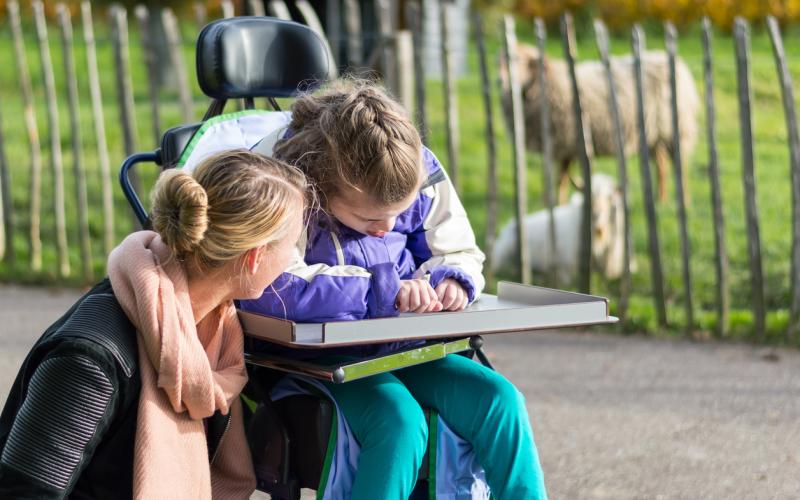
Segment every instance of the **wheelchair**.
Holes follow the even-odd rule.
[[[278,380],[288,373],[302,374],[339,383],[361,376],[384,372],[439,358],[452,353],[475,356],[485,365],[492,368],[481,348],[483,340],[478,336],[432,341],[406,351],[330,366],[254,354],[247,340],[245,351],[250,381],[243,394],[246,409],[245,426],[258,480],[257,488],[280,500],[299,500],[301,488],[317,489],[322,486],[331,446],[335,446],[335,405],[327,396],[310,386],[306,394],[296,394],[272,401],[270,392]],[[327,80],[333,68],[324,44],[315,32],[302,24],[265,17],[239,17],[215,21],[203,28],[198,37],[196,49],[197,75],[201,91],[212,100],[202,122],[173,127],[164,133],[159,147],[156,151],[133,154],[124,161],[120,173],[121,187],[137,218],[144,228],[150,228],[147,214],[129,179],[130,170],[139,163],[150,163],[162,170],[176,167],[185,151],[204,123],[222,114],[228,101],[239,99],[246,110],[255,109],[254,98],[266,98],[277,112],[281,110],[275,98],[291,97],[312,85]],[[424,457],[413,497],[424,496],[428,491],[427,482],[430,469],[430,449]]]

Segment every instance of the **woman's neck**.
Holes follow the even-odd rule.
[[[231,285],[230,274],[226,278],[226,273],[222,272],[224,268],[205,271],[193,270],[187,269],[187,275],[189,294],[193,313],[196,324],[201,322],[208,314],[217,308],[220,304],[225,303],[233,299],[234,293]]]

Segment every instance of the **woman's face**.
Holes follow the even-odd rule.
[[[286,238],[268,247],[261,247],[257,249],[259,253],[258,257],[259,261],[254,273],[251,276],[249,265],[245,264],[247,275],[245,290],[242,291],[240,299],[256,299],[260,297],[265,289],[288,267],[296,250],[296,246],[303,229],[302,210],[298,210],[292,217],[289,223],[289,230]]]

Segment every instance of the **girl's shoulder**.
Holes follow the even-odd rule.
[[[437,157],[435,155],[430,149],[423,145],[423,164],[429,176],[443,171],[443,168]]]

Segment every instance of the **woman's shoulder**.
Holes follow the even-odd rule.
[[[71,350],[103,362],[110,357],[114,364],[119,366],[126,377],[131,377],[138,367],[138,351],[135,327],[130,321],[115,296],[107,278],[97,284],[74,304],[67,312],[47,329],[37,345],[52,348],[57,345],[64,344],[71,346]]]

